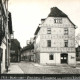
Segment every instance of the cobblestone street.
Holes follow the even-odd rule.
[[[80,74],[80,65],[76,65],[78,66],[75,68],[72,67],[67,65],[63,65],[55,66],[56,65],[52,66],[44,66],[33,62],[29,62],[23,61],[19,63],[18,64],[18,65],[24,73],[25,74]]]

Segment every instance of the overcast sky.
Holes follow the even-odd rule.
[[[59,8],[61,10],[68,15],[71,20],[78,28],[76,30],[76,34],[78,34],[80,30],[80,0],[9,0],[9,10],[12,14],[12,22],[14,33],[14,38],[17,38],[19,40],[22,47],[26,46],[26,41],[30,39],[30,38],[35,36],[34,35],[36,29],[41,22],[42,17],[43,18],[46,18],[50,12],[50,8],[52,7],[56,7],[55,6]]]

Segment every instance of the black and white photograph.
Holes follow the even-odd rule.
[[[0,74],[8,75],[15,74],[13,75],[20,74],[28,74],[41,75],[39,74],[47,75],[45,74],[52,75],[59,74],[64,75],[68,74],[68,75],[72,74],[72,75],[76,74],[79,75],[80,73],[80,0],[0,0]]]

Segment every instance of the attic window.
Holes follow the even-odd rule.
[[[56,23],[61,24],[62,22],[62,18],[56,18],[55,20],[54,18],[54,23]]]

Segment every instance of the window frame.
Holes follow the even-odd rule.
[[[47,47],[51,47],[51,40],[47,40]]]
[[[64,35],[68,35],[68,28],[64,28]]]
[[[64,40],[64,47],[68,47],[68,40]]]
[[[54,55],[53,54],[49,54],[49,60],[54,60]]]
[[[51,34],[51,28],[47,28],[47,34]]]

